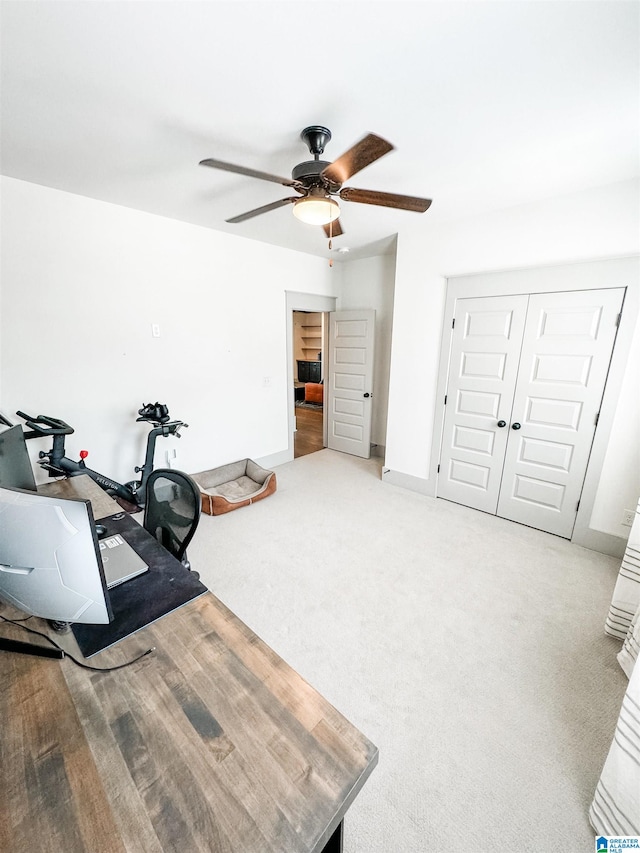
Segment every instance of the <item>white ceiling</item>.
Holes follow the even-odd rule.
[[[12,177],[325,257],[329,253],[322,229],[298,222],[288,206],[233,226],[223,220],[293,193],[277,184],[198,166],[200,159],[214,157],[289,178],[293,166],[311,157],[299,134],[306,125],[323,124],[334,133],[322,159],[333,160],[369,131],[391,141],[397,149],[347,181],[350,186],[433,198],[431,210],[421,214],[343,202],[341,220],[345,234],[333,242],[362,254],[382,245],[411,219],[439,222],[628,179],[639,174],[639,3],[631,2],[493,0],[426,2],[290,2],[110,0],[2,0],[2,173]]]

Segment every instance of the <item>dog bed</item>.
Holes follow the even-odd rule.
[[[210,515],[220,515],[241,507],[247,506],[276,492],[276,473],[263,468],[250,459],[245,459],[216,468],[190,475],[200,489],[202,507],[202,511]]]

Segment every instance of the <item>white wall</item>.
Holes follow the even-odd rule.
[[[351,310],[369,308],[376,310],[375,341],[374,381],[371,442],[384,449],[386,442],[386,428],[388,412],[389,381],[393,312],[395,269],[395,253],[354,260],[340,265],[341,283],[338,310]]]
[[[615,184],[490,214],[438,225],[429,222],[427,213],[418,225],[399,233],[397,254],[386,466],[399,482],[430,494],[436,485],[430,457],[437,401],[436,392],[447,277],[451,276],[628,255],[640,252],[640,184],[635,181]],[[619,525],[623,501],[640,494],[640,470],[629,464],[628,439],[640,436],[637,398],[640,385],[640,360],[630,360],[594,508],[593,527],[621,537],[629,532]]]
[[[622,527],[620,520],[623,508],[633,510],[640,498],[640,321],[636,327],[635,334],[628,357],[628,364],[604,461],[602,486],[597,492],[590,523],[593,529],[628,537],[630,529]]]
[[[194,472],[248,456],[259,460],[279,453],[288,446],[287,402],[286,289],[334,296],[336,284],[325,260],[7,178],[2,178],[1,410],[12,418],[17,409],[64,418],[77,432],[66,441],[70,456],[76,458],[80,448],[91,451],[86,464],[121,481],[134,478],[133,466],[143,463],[147,429],[134,421],[141,403],[158,400],[168,404],[172,416],[191,424],[180,439],[158,439],[157,464],[165,464],[165,451],[174,446],[178,454],[174,467]],[[32,452],[47,446],[40,438],[29,443]],[[161,337],[152,338],[151,323],[160,325]]]

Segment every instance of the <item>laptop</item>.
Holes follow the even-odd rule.
[[[119,533],[99,540],[99,544],[107,586],[110,589],[147,571],[149,567],[136,552],[123,538]]]

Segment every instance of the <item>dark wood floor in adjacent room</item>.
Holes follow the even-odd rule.
[[[297,407],[295,411],[297,428],[294,434],[294,459],[317,451],[323,449],[323,411]]]

